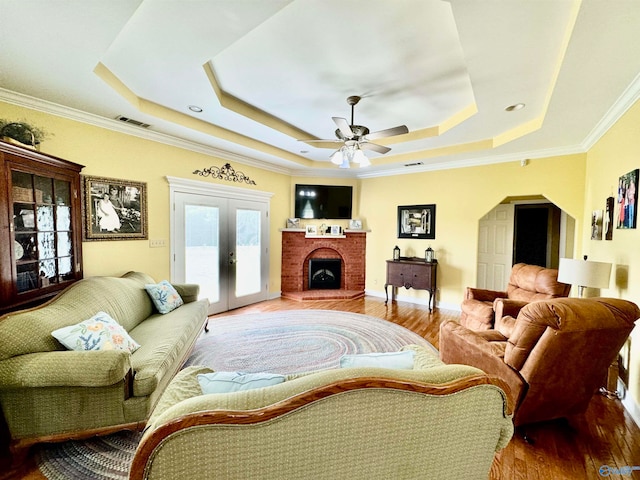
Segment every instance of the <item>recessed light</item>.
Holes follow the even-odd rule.
[[[203,112],[203,110],[201,107],[194,105],[190,105],[189,104],[188,109],[192,111],[192,112],[199,113]]]
[[[525,104],[523,103],[516,103],[518,104],[511,105],[505,108],[505,110],[510,112],[519,110],[525,107]]]

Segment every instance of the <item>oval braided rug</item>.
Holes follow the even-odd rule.
[[[200,337],[186,365],[205,365],[217,371],[235,371],[252,372],[265,371],[284,374],[338,367],[340,357],[345,354],[398,351],[403,345],[414,344],[431,346],[425,339],[401,326],[375,317],[353,313],[324,310],[295,310],[276,312],[232,315],[210,318],[209,331]],[[50,480],[110,479],[127,480],[130,464],[141,436],[138,432],[121,432],[113,435],[81,441],[72,441],[56,444],[38,446],[35,458],[41,472]]]

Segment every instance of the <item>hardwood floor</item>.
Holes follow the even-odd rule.
[[[527,427],[527,434],[536,441],[533,445],[526,443],[520,434],[516,434],[507,447],[496,455],[490,474],[490,480],[597,479],[608,478],[617,480],[640,479],[640,429],[618,401],[595,395],[586,413],[566,420],[543,423]],[[268,301],[227,312],[218,316],[283,310],[306,309],[340,310],[371,315],[402,325],[420,335],[437,347],[439,324],[449,318],[458,319],[458,312],[435,309],[431,314],[426,306],[400,302],[385,306],[383,300],[374,296],[351,300],[325,300],[301,302],[283,298]],[[33,480],[44,478],[30,460],[19,475],[5,477],[0,473],[0,478],[17,478]],[[623,467],[637,467],[639,470],[628,470]],[[210,325],[216,322],[213,316]],[[0,461],[0,471],[4,470]]]

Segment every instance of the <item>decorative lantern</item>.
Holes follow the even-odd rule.
[[[395,261],[399,261],[400,259],[400,248],[396,245],[394,249],[393,250],[393,260]]]
[[[432,263],[434,259],[434,250],[429,246],[425,251],[425,261],[429,263]]]

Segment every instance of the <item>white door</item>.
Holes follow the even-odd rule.
[[[236,308],[261,301],[267,299],[268,293],[268,250],[267,246],[268,236],[268,213],[264,203],[241,200],[230,200],[228,222],[229,243],[230,247],[227,252],[228,274],[228,290],[229,309]]]
[[[268,299],[268,211],[269,203],[261,200],[256,201],[240,198],[227,198],[231,192],[225,190],[227,197],[215,196],[216,191],[192,189],[187,193],[178,187],[172,190],[172,279],[179,283],[195,283],[200,285],[200,298],[207,298],[210,303],[209,315]]]
[[[512,266],[513,258],[514,214],[515,208],[513,204],[500,204],[479,221],[477,279],[476,284],[477,288],[504,291],[508,282]]]

